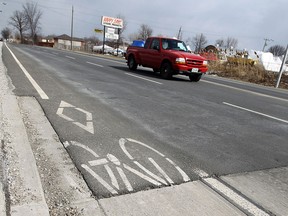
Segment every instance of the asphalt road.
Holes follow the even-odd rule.
[[[206,75],[202,80],[196,83],[192,82],[186,77],[178,76],[170,80],[164,80],[150,69],[140,68],[135,72],[129,71],[124,60],[106,57],[84,55],[79,53],[39,47],[7,44],[19,62],[15,61],[7,47],[3,46],[3,59],[15,89],[15,94],[19,96],[32,96],[37,98],[50,122],[92,191],[99,198],[123,194],[156,187],[161,187],[172,184],[180,184],[187,181],[195,180],[204,175],[222,175],[288,166],[288,90],[280,90]],[[21,70],[19,63],[23,66]]]

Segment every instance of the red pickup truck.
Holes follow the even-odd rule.
[[[138,65],[151,68],[156,72],[160,72],[161,77],[167,79],[171,79],[173,75],[180,74],[189,76],[190,80],[195,82],[199,81],[204,73],[208,71],[207,65],[207,61],[203,57],[190,53],[186,46],[184,42],[177,39],[162,37],[149,37],[146,41],[144,47],[134,46],[129,46],[127,50],[126,55],[127,64],[130,70],[136,70]]]

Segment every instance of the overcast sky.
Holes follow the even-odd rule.
[[[44,35],[54,34],[58,35],[65,34],[71,35],[71,19],[72,4],[74,7],[74,37],[82,37],[97,36],[103,38],[100,34],[93,33],[95,28],[103,28],[101,25],[101,15],[115,17],[120,14],[125,17],[128,24],[124,34],[127,35],[137,32],[141,24],[148,24],[153,30],[153,35],[177,36],[180,27],[182,27],[183,40],[194,37],[198,34],[203,33],[206,37],[209,44],[215,44],[216,39],[231,37],[238,39],[238,49],[251,49],[262,50],[265,38],[274,40],[269,42],[267,48],[273,45],[281,45],[286,47],[288,40],[288,30],[287,26],[288,16],[288,0],[196,0],[154,0],[152,1],[144,0],[39,0],[33,0],[43,12],[41,23],[42,28],[41,33]],[[0,0],[0,30],[7,26],[9,18],[15,10],[22,10],[22,5],[26,3],[26,0]],[[7,3],[5,6],[3,2]]]

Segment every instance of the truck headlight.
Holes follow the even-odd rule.
[[[204,60],[206,61],[203,61],[203,65],[208,65],[208,61]]]
[[[186,62],[185,58],[176,58],[175,62],[177,63],[175,64],[186,64]]]

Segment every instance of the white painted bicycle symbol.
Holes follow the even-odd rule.
[[[148,159],[152,166],[158,171],[158,175],[152,172],[141,164],[140,162],[136,160],[128,150],[126,146],[127,143],[135,145],[139,145],[143,147],[153,151],[156,155],[161,157],[171,165],[180,175],[184,182],[190,181],[190,179],[186,173],[170,159],[163,154],[148,145],[133,139],[127,138],[119,138],[119,144],[122,150],[125,154],[133,163],[137,169],[130,166],[126,164],[121,162],[117,157],[111,154],[107,154],[105,158],[102,158],[91,149],[88,147],[80,143],[72,141],[70,142],[65,142],[64,145],[66,148],[73,147],[79,147],[89,152],[92,156],[96,158],[95,160],[88,161],[88,164],[81,164],[81,167],[94,177],[98,182],[112,194],[115,195],[120,191],[119,183],[112,169],[114,167],[116,167],[116,171],[119,175],[127,190],[130,192],[134,190],[125,172],[130,172],[142,179],[156,186],[167,185],[173,185],[174,181],[170,178],[163,168],[152,158],[148,156]],[[92,167],[104,166],[105,169],[109,177],[109,181],[104,180],[100,175],[95,172]]]

